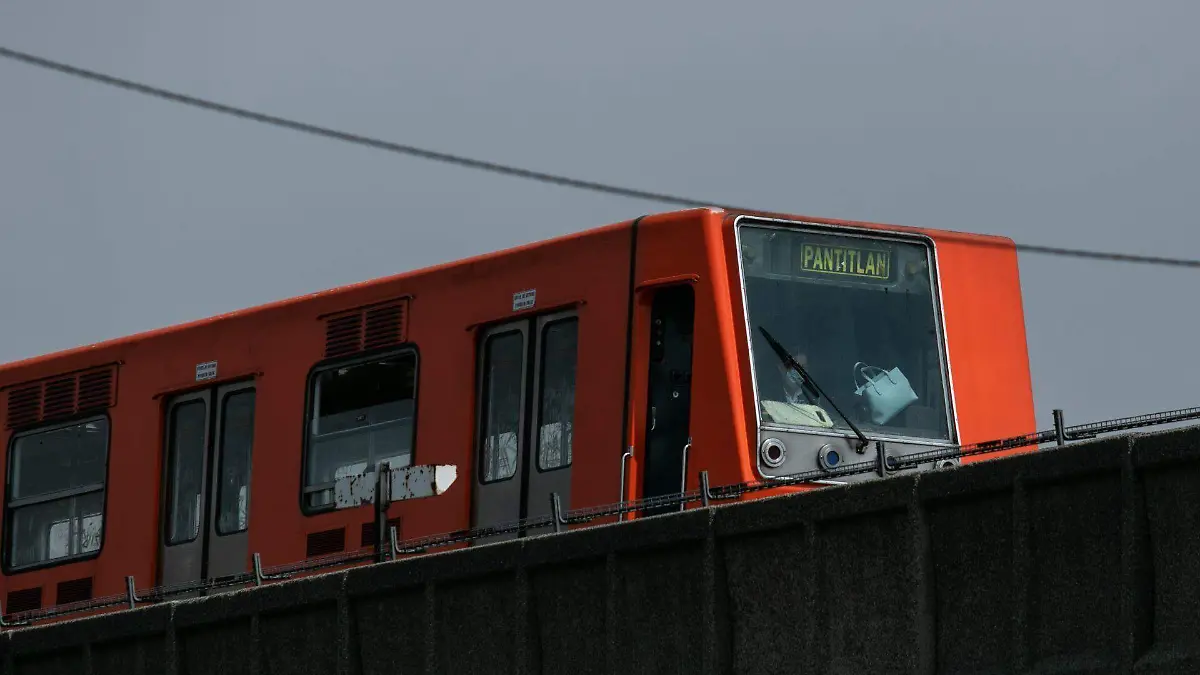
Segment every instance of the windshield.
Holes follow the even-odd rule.
[[[919,243],[858,236],[820,234],[808,231],[741,225],[740,238],[753,362],[761,416],[764,423],[851,431],[826,396],[864,432],[945,441],[951,440],[936,308],[927,246]],[[818,396],[793,369],[788,369],[762,334],[765,328],[803,367],[825,396]]]

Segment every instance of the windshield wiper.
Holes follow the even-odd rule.
[[[784,365],[798,372],[806,383],[812,387],[818,394],[826,399],[838,414],[847,424],[860,440],[856,450],[859,454],[863,453],[869,441],[850,419],[841,411],[831,397],[825,393],[808,373],[764,327],[760,325],[759,329]]]

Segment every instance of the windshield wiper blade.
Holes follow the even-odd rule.
[[[840,409],[830,396],[824,392],[810,375],[766,329],[760,325],[759,329],[779,358],[786,366],[793,369],[800,374],[804,381],[817,391],[818,395],[824,397],[860,440],[855,452],[861,454],[870,442],[857,427]]]

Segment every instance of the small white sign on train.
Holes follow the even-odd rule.
[[[217,378],[218,367],[218,363],[216,360],[197,364],[195,368],[195,377],[196,381],[203,381]]]
[[[512,311],[516,312],[533,308],[535,304],[536,294],[536,288],[522,291],[513,294],[513,298]]]

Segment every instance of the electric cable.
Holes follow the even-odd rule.
[[[104,74],[0,46],[0,57],[96,82],[194,107],[313,135],[463,167],[583,190],[691,208],[716,208],[734,212],[763,213],[764,209],[747,208],[688,197],[619,186],[528,169],[384,140],[248,110]],[[1172,258],[1024,244],[1017,242],[1015,248],[1021,252],[1043,255],[1073,257],[1095,260],[1193,268],[1200,268],[1200,259]]]

